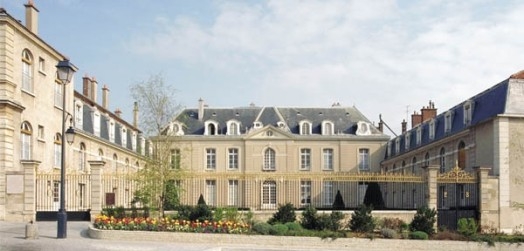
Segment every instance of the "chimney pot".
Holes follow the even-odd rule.
[[[102,104],[103,108],[108,109],[109,97],[109,90],[107,86],[108,85],[104,85],[102,89]]]
[[[25,11],[26,17],[26,28],[28,29],[35,34],[38,34],[38,14],[39,10],[35,7],[33,1],[29,0],[27,4],[23,5],[25,6],[26,13]]]
[[[198,118],[200,121],[203,120],[205,107],[204,102],[204,101],[201,97],[198,102],[199,102],[198,113]]]

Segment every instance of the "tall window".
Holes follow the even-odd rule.
[[[333,135],[333,123],[325,121],[322,124],[322,135]]]
[[[21,132],[20,136],[21,144],[21,159],[24,160],[28,160],[32,158],[31,154],[32,150],[32,130],[31,125],[27,122],[23,122],[21,125]]]
[[[416,144],[419,145],[421,144],[422,134],[422,126],[419,126],[416,130]]]
[[[78,186],[78,193],[79,207],[82,209],[86,207],[87,206],[86,201],[86,184],[82,183],[79,183]]]
[[[323,149],[323,169],[326,170],[333,170],[333,149]]]
[[[359,170],[364,171],[369,171],[370,169],[369,150],[370,149],[364,148],[360,149],[359,150]]]
[[[239,206],[239,199],[238,192],[239,194],[238,187],[238,180],[229,180],[228,189],[228,206]]]
[[[300,169],[303,170],[310,170],[311,166],[311,150],[306,148],[302,149],[301,148],[300,155],[301,162]]]
[[[113,157],[112,168],[113,172],[117,172],[118,168],[118,158],[116,154],[114,154]]]
[[[98,152],[98,157],[99,159],[97,160],[103,160],[104,156],[103,150],[101,149],[99,149]]]
[[[430,155],[428,151],[425,156],[425,166],[429,166],[430,164]]]
[[[127,147],[127,130],[126,128],[122,128],[121,135],[122,135],[121,140],[122,138],[122,145],[123,147]]]
[[[331,181],[325,181],[323,182],[322,193],[322,201],[324,206],[330,206],[332,205],[334,201],[333,186],[333,182]]]
[[[110,142],[114,143],[115,141],[115,125],[114,121],[110,120],[109,125],[109,138]]]
[[[84,143],[80,143],[79,158],[79,170],[81,171],[85,171],[86,159],[86,147]]]
[[[83,128],[83,109],[82,103],[79,102],[75,104],[75,115],[74,113],[75,119],[75,127],[79,128]]]
[[[206,169],[215,169],[216,167],[216,149],[212,148],[208,148],[207,150],[206,148]]]
[[[463,106],[464,122],[463,120],[465,126],[470,125],[470,124],[472,120],[473,110],[473,106],[474,102],[472,100],[468,100]]]
[[[33,92],[33,58],[31,54],[28,50],[24,50],[22,53],[22,89],[31,93]]]
[[[300,134],[303,135],[310,135],[311,133],[311,126],[310,122],[305,121],[301,121],[303,122],[300,122]]]
[[[58,107],[62,108],[63,104],[63,88],[61,83],[57,81],[54,86],[54,104],[57,108]]]
[[[171,152],[171,169],[180,169],[180,165],[181,157],[180,150],[178,149],[172,149]]]
[[[238,149],[236,148],[229,148],[228,151],[228,165],[229,169],[238,169],[239,165],[239,156]]]
[[[276,205],[277,201],[276,194],[277,196],[276,187],[276,182],[274,181],[264,181],[263,185],[262,186],[262,203],[263,207],[268,208],[274,208]]]
[[[461,169],[465,169],[466,167],[466,150],[465,143],[462,141],[461,141],[458,146],[458,165]]]
[[[101,126],[100,113],[97,111],[96,110],[93,114],[93,132],[96,136],[100,136],[100,124]]]
[[[406,151],[410,149],[411,137],[411,132],[407,132],[405,136],[405,145],[404,143],[405,149]]]
[[[228,126],[227,130],[227,134],[230,135],[238,135],[240,134],[239,129],[239,123],[236,121],[228,121],[227,126]]]
[[[416,157],[413,157],[412,161],[411,172],[413,174],[417,173],[416,172],[416,167],[417,161]]]
[[[276,169],[275,160],[275,152],[273,149],[269,148],[264,152],[264,162],[263,169],[266,170],[274,170]]]
[[[445,131],[446,133],[451,131],[452,127],[453,115],[452,111],[449,111],[445,113]]]
[[[446,156],[445,148],[441,148],[440,153],[439,159],[440,161],[440,173],[444,173],[446,170],[446,159],[445,154]]]
[[[300,184],[300,201],[302,206],[306,206],[310,204],[311,202],[311,181],[309,180],[302,180]]]
[[[432,140],[435,138],[436,125],[435,124],[435,119],[432,119],[429,123],[429,139]]]
[[[62,151],[61,146],[62,142],[62,138],[60,133],[56,133],[55,135],[54,142],[54,166],[58,168],[62,167],[61,166],[62,160],[61,155]]]
[[[206,201],[207,205],[214,206],[216,205],[216,180],[206,180]]]

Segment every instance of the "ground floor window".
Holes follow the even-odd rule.
[[[304,206],[311,204],[311,181],[307,180],[302,180],[300,186],[300,197],[301,205]]]
[[[268,208],[275,207],[277,202],[276,195],[277,194],[276,189],[276,182],[274,181],[266,181],[263,183],[262,190],[262,205],[264,208]]]
[[[238,188],[238,180],[229,180],[228,191],[228,205],[231,206],[237,206],[239,205]]]

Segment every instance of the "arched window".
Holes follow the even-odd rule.
[[[425,166],[429,166],[430,164],[430,155],[428,151],[425,156]]]
[[[54,166],[58,168],[60,168],[62,163],[62,157],[61,159],[62,149],[61,147],[62,143],[62,138],[60,133],[56,133],[55,135],[54,142]]]
[[[125,160],[125,171],[128,172],[129,171],[130,163],[129,159],[127,157]]]
[[[118,157],[115,153],[113,156],[112,169],[113,172],[117,172],[118,168]]]
[[[33,57],[30,51],[26,49],[22,53],[22,87],[21,85],[22,90],[24,90],[28,92],[33,93]]]
[[[99,149],[98,152],[99,160],[103,160],[104,156],[103,150],[101,149]]]
[[[227,130],[227,134],[230,135],[238,135],[240,134],[239,129],[239,122],[235,121],[228,121],[227,126],[228,126]]]
[[[264,182],[262,186],[262,206],[265,208],[272,208],[276,207],[277,200],[276,195],[277,195],[276,186],[276,182],[271,180],[264,181]]]
[[[269,148],[265,150],[264,155],[264,159],[263,170],[276,170],[275,159],[275,152],[273,149]]]
[[[205,124],[205,128],[204,135],[217,135],[218,133],[218,123],[214,121],[206,121]]]
[[[303,135],[310,135],[311,133],[311,123],[307,121],[301,121],[300,124],[300,134]]]
[[[411,173],[414,174],[416,173],[416,168],[417,158],[415,157],[414,156],[412,160]]]
[[[86,163],[86,147],[84,143],[82,143],[84,142],[80,143],[79,158],[79,170],[81,171],[85,171]]]
[[[445,148],[441,148],[439,157],[440,163],[439,162],[440,166],[440,173],[444,173],[446,170],[446,159],[445,155],[446,153]]]
[[[21,132],[20,136],[21,144],[21,159],[24,160],[28,160],[32,158],[32,129],[31,125],[27,122],[23,122],[21,125]]]
[[[458,163],[459,168],[464,169],[466,168],[466,147],[464,142],[462,141],[461,141],[458,146]]]
[[[333,135],[333,123],[328,121],[323,121],[322,124],[322,135]]]

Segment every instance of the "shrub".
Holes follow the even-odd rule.
[[[254,224],[252,229],[256,232],[262,235],[269,235],[272,227],[269,223],[263,222],[259,223]]]
[[[412,239],[423,240],[427,240],[429,238],[427,233],[422,231],[414,231],[409,234],[409,238]]]
[[[113,216],[115,216],[115,209],[111,207],[108,207],[102,210],[102,214],[103,214],[110,217]]]
[[[407,224],[402,220],[398,218],[383,218],[382,221],[382,228],[386,228],[394,230],[398,232],[402,232],[403,230],[407,229]]]
[[[390,239],[394,239],[398,238],[398,233],[394,229],[386,228],[382,228],[381,231],[381,235],[385,238]]]
[[[373,231],[375,227],[375,223],[371,214],[372,208],[362,204],[359,207],[352,215],[351,219],[349,223],[349,227],[352,231],[362,233],[368,233]]]
[[[119,206],[115,208],[115,218],[120,218],[118,219],[125,218],[125,208],[123,206]]]
[[[293,205],[291,203],[287,203],[284,205],[279,205],[279,207],[277,211],[273,216],[273,217],[268,220],[268,223],[272,224],[281,223],[286,224],[284,223],[290,222],[294,222],[296,221],[296,217]]]
[[[289,222],[285,224],[288,228],[288,230],[293,231],[299,231],[303,230],[302,226],[299,223],[295,222]]]
[[[342,196],[339,189],[338,191],[337,189],[337,193],[336,195],[332,206],[334,210],[341,210],[345,209],[345,204],[343,200]]]
[[[369,183],[364,197],[364,201],[363,203],[367,206],[371,206],[376,209],[381,209],[385,208],[385,204],[382,195],[381,189],[379,184],[375,182],[370,182],[372,183]]]
[[[337,211],[333,211],[331,214],[327,215],[328,214],[323,214],[317,217],[316,221],[317,223],[316,229],[319,230],[326,230],[337,231],[341,228],[341,224],[340,222],[344,217],[344,216],[341,212]]]
[[[234,207],[229,207],[224,209],[224,216],[227,221],[235,221],[235,222],[239,220],[240,219],[238,211],[238,209]]]
[[[466,237],[458,233],[447,230],[441,230],[432,235],[432,239],[437,240],[447,240],[462,241],[466,241],[469,239]]]
[[[224,217],[225,211],[224,213],[224,208],[216,208],[213,213],[213,220],[216,221],[221,221]]]
[[[197,206],[193,208],[190,214],[190,220],[193,221],[198,220],[202,222],[206,220],[211,221],[213,220],[213,214],[212,212],[206,204],[198,204]]]
[[[281,223],[276,223],[276,224],[271,226],[270,230],[270,234],[275,235],[281,236],[286,234],[288,231],[288,227],[285,225]]]
[[[429,235],[431,235],[435,232],[434,225],[436,221],[436,210],[434,209],[429,209],[429,208],[425,206],[418,209],[409,227],[412,232],[419,231],[425,232]]]
[[[477,233],[478,227],[478,226],[476,223],[475,219],[471,218],[462,218],[458,220],[457,231],[461,234],[465,236],[469,237]]]
[[[190,220],[191,212],[193,211],[193,207],[188,205],[179,205],[177,209],[177,219],[182,220]]]
[[[301,225],[306,229],[316,229],[317,227],[317,210],[312,206],[310,205],[306,207],[302,213]]]
[[[206,205],[206,203],[204,199],[202,194],[200,194],[197,204],[198,205]]]

